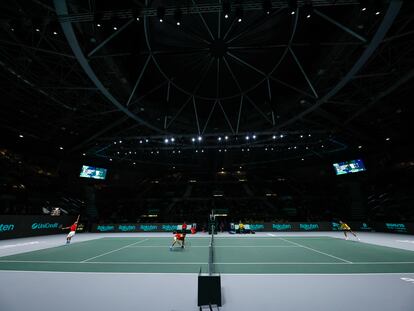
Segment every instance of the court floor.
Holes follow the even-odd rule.
[[[250,236],[230,236],[222,237],[216,236],[213,248],[214,269],[216,273],[227,274],[341,274],[364,273],[414,273],[414,252],[407,250],[324,236]],[[186,248],[182,249],[178,247],[170,252],[171,237],[107,237],[33,251],[0,257],[0,270],[78,272],[151,273],[207,273],[210,237],[188,236]]]

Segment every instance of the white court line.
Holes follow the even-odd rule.
[[[148,238],[131,244],[129,244],[123,247],[107,252],[90,258],[84,260],[81,262],[86,262],[93,259],[109,254],[126,248],[131,246],[137,244],[144,242],[148,240]]]
[[[340,258],[336,256],[325,253],[303,245],[298,243],[287,240],[283,238],[280,237],[278,238],[286,242],[291,243],[298,246],[305,248],[318,253],[340,260],[347,263],[352,264],[353,262]]]
[[[215,245],[212,247],[217,248],[298,248],[301,246],[289,245],[266,245],[262,246],[258,245],[252,246],[245,246],[225,245],[221,245],[219,246]],[[144,245],[140,246],[130,246],[127,248],[166,248],[166,246],[149,246]],[[207,248],[210,246],[188,246],[188,248]]]
[[[4,249],[16,247],[26,246],[39,244],[39,241],[36,241],[32,242],[21,243],[13,244],[8,244],[1,246],[0,245],[0,249]]]
[[[396,275],[400,276],[405,275],[414,275],[414,273],[408,272],[395,273],[393,272],[388,273],[384,272],[385,273],[222,273],[221,276],[246,276],[244,277],[253,276],[345,276],[349,277],[356,276],[374,276],[378,275],[382,276],[391,275]],[[153,272],[155,273],[149,272],[90,272],[68,271],[48,271],[26,270],[0,270],[0,274],[3,273],[33,273],[56,274],[90,274],[113,275],[135,275],[133,274],[142,275],[177,275],[186,276],[191,275],[198,276],[199,272],[184,272],[180,273],[174,272]]]
[[[103,264],[136,265],[143,264],[166,265],[180,265],[209,264],[205,262],[143,262],[134,261],[124,262],[115,261],[101,262],[96,261],[92,262],[87,262],[83,261],[79,262],[75,261],[36,261],[14,260],[0,260],[0,263],[36,263],[59,264]],[[214,262],[215,265],[345,265],[348,263],[340,262]],[[354,262],[353,265],[389,265],[404,264],[414,264],[414,260],[413,262]]]

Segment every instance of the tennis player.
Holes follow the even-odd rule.
[[[239,233],[245,233],[245,227],[241,220],[239,222]]]
[[[69,229],[70,229],[70,231],[67,236],[66,240],[66,244],[69,244],[71,240],[71,238],[75,235],[78,224],[78,223],[80,216],[79,214],[77,219],[71,226],[62,228],[62,230]]]
[[[345,236],[345,239],[348,240],[347,232],[349,232],[353,234],[358,240],[359,241],[360,241],[359,237],[352,231],[348,224],[345,223],[340,220],[339,222],[340,224],[340,228],[343,232]]]
[[[174,232],[174,236],[172,245],[170,246],[170,250],[172,250],[174,245],[177,243],[180,244],[181,248],[184,248],[185,246],[185,233],[182,233]]]
[[[184,222],[182,225],[182,233],[184,233],[185,234],[187,229],[187,225],[185,221]]]

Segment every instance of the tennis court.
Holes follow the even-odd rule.
[[[213,258],[214,272],[224,274],[287,274],[292,273],[317,274],[385,273],[414,273],[414,252],[406,250],[324,236],[313,237],[275,236],[229,236],[223,237],[215,236],[213,248]],[[7,256],[0,257],[0,270],[38,271],[140,273],[195,273],[208,271],[210,237],[188,237],[185,249],[177,248],[170,252],[171,237],[107,237],[50,248]]]

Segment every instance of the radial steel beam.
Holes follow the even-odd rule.
[[[295,54],[291,48],[290,46],[289,49],[295,61],[303,75],[312,91],[314,94],[315,98],[318,98],[318,95],[315,89],[306,73],[298,59]]]
[[[414,78],[414,69],[410,71],[400,79],[387,89],[385,91],[381,92],[368,103],[350,117],[343,124],[347,124],[369,109],[377,103],[383,98],[387,96],[397,89],[402,85],[410,80]]]
[[[242,111],[243,99],[243,94],[240,99],[240,103],[238,117],[236,129],[236,134],[240,133],[239,132],[239,128],[241,115]]]
[[[126,105],[128,107],[135,93],[136,89],[139,84],[146,69],[150,60],[151,60],[151,55],[149,55],[138,77],[133,89],[127,102]]]
[[[60,23],[69,44],[73,52],[81,66],[85,72],[91,80],[106,98],[120,110],[134,120],[143,125],[159,133],[166,133],[163,130],[147,122],[133,113],[127,108],[120,103],[109,91],[103,84],[97,76],[92,68],[89,64],[87,59],[83,53],[81,49],[72,26],[71,22],[61,20]],[[67,5],[66,0],[54,0],[54,4],[56,9],[56,12],[59,16],[68,14],[68,9]]]
[[[363,37],[347,27],[343,25],[335,20],[324,14],[318,10],[315,9],[314,12],[318,15],[331,23],[335,25],[346,32],[365,43],[368,41]]]
[[[204,18],[201,12],[198,7],[198,6],[194,0],[192,0],[192,2],[194,6],[197,10],[200,17],[210,36],[212,40],[216,40],[215,39],[213,35]]]
[[[197,126],[198,133],[199,135],[201,134],[200,129],[199,121],[196,105],[195,98],[193,95],[192,100],[193,98],[193,104],[194,110]]]
[[[97,46],[90,52],[88,53],[88,57],[90,57],[92,56],[99,50],[120,33],[133,22],[133,19],[130,20],[122,26],[122,27],[112,34],[106,39]]]
[[[291,124],[304,117],[328,101],[334,96],[353,79],[353,78],[365,64],[381,43],[390,27],[393,23],[401,8],[403,1],[401,0],[391,0],[386,13],[377,31],[368,46],[354,65],[344,77],[326,94],[323,97],[316,101],[314,105],[288,120],[275,127],[276,130],[285,127],[290,124]]]

